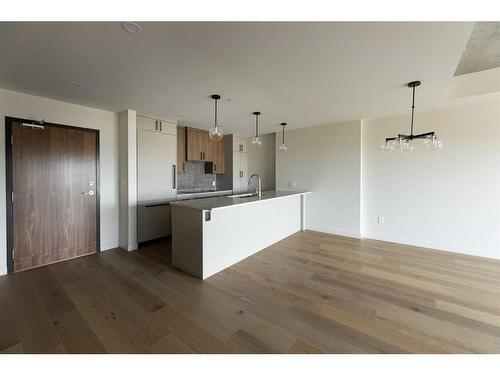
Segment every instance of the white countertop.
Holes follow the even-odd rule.
[[[203,210],[210,210],[244,204],[253,203],[265,200],[273,199],[290,196],[306,194],[311,193],[306,191],[263,191],[261,197],[256,196],[241,198],[233,198],[226,196],[215,197],[184,201],[171,202],[172,206],[184,207]]]
[[[166,205],[178,201],[186,200],[201,199],[207,197],[213,197],[217,196],[230,195],[232,192],[232,190],[219,190],[217,191],[212,191],[198,192],[177,194],[177,196],[175,197],[163,199],[139,201],[138,204],[140,206],[155,206]]]
[[[194,199],[209,197],[225,195],[230,195],[232,194],[232,190],[219,190],[215,191],[193,192],[188,192],[178,193],[177,196],[177,200]]]

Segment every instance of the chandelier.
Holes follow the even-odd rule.
[[[415,148],[412,140],[423,139],[427,149],[431,151],[438,151],[442,149],[443,145],[434,132],[430,132],[419,134],[414,134],[414,124],[415,102],[415,88],[421,85],[421,81],[413,81],[408,83],[408,87],[412,89],[411,123],[410,128],[410,135],[403,134],[399,134],[395,137],[386,138],[381,147],[384,152],[389,152],[398,151],[404,153],[411,153]]]

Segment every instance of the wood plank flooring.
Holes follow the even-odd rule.
[[[360,240],[308,231],[297,233],[203,282],[172,268],[170,264],[170,240],[165,240],[149,244],[134,253],[116,249],[36,269],[0,277],[0,353],[404,353],[500,353],[500,261],[371,240]]]

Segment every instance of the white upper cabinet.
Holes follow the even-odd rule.
[[[248,148],[248,141],[247,139],[233,136],[233,152],[242,152],[246,153]]]
[[[177,134],[177,125],[163,120],[160,120],[142,116],[137,116],[137,128],[139,129],[166,134],[175,135]]]

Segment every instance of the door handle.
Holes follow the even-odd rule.
[[[175,189],[176,187],[176,165],[172,165],[173,175],[172,188]]]
[[[200,160],[203,160],[203,154],[204,153],[200,152]]]
[[[83,192],[80,194],[85,195],[90,195],[90,196],[94,195],[95,192],[92,190],[91,190],[87,192]]]

